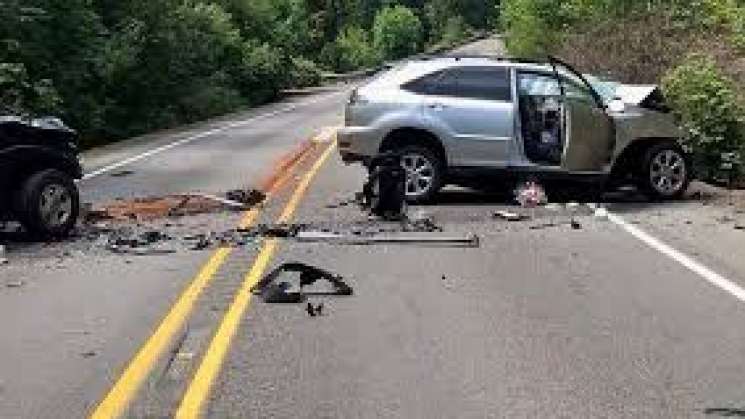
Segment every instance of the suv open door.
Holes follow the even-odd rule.
[[[615,128],[612,120],[606,112],[606,107],[600,96],[589,83],[584,76],[569,65],[553,57],[549,57],[555,75],[559,81],[565,110],[565,124],[566,140],[562,156],[561,167],[570,172],[599,172],[604,171],[611,161],[615,143]]]

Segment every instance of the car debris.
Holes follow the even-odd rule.
[[[108,249],[113,252],[119,254],[130,254],[139,256],[152,255],[175,253],[175,249],[162,246],[163,242],[172,241],[171,237],[159,231],[146,231],[136,235],[127,237],[122,235],[116,235],[109,237],[107,245]]]
[[[393,152],[385,152],[370,159],[368,180],[363,187],[365,202],[372,214],[388,220],[397,220],[402,219],[406,212],[406,190],[407,174],[402,165],[401,155]]]
[[[544,188],[535,181],[527,181],[515,190],[515,200],[524,208],[534,208],[548,203],[548,199]]]
[[[412,215],[407,215],[404,220],[402,230],[406,232],[442,232],[443,228],[436,224],[432,216],[421,211],[417,211]]]
[[[501,210],[496,212],[493,216],[507,221],[513,222],[524,221],[530,218],[528,215],[515,213],[505,210]]]
[[[324,305],[325,304],[321,303],[315,306],[310,302],[308,302],[306,307],[306,311],[309,315],[311,317],[322,316],[323,314]]]
[[[609,213],[607,209],[603,207],[597,207],[594,212],[594,217],[597,218],[602,219],[606,219],[609,217]]]
[[[227,200],[240,203],[245,205],[254,206],[264,202],[266,199],[266,194],[258,189],[239,189],[235,190],[227,191],[226,196]]]
[[[258,283],[251,288],[252,294],[261,296],[266,303],[297,303],[305,301],[308,295],[343,296],[353,296],[353,289],[343,281],[343,277],[325,270],[300,262],[288,262],[280,265],[268,274]],[[331,290],[307,292],[302,288],[315,284],[320,279],[325,280],[333,286]],[[275,282],[279,279],[288,275],[292,277],[286,281]],[[293,286],[293,282],[297,282],[297,287]]]
[[[332,244],[349,245],[399,244],[426,245],[446,245],[458,247],[467,247],[476,248],[480,246],[480,237],[474,234],[459,236],[436,234],[395,233],[362,235],[346,234],[332,232],[314,231],[304,231],[298,233],[295,238],[299,241],[304,242],[323,242]]]
[[[249,206],[241,202],[225,198],[220,197],[215,195],[199,193],[195,193],[192,195],[207,199],[209,199],[224,205],[232,209],[239,211],[244,210],[249,208]]]
[[[536,225],[533,225],[528,228],[531,230],[540,230],[548,228],[556,227],[559,225],[558,224],[550,222],[546,223],[544,223]]]

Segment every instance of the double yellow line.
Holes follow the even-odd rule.
[[[155,331],[140,349],[109,392],[91,415],[91,419],[117,418],[122,415],[149,374],[158,360],[163,355],[177,333],[183,327],[197,300],[231,252],[231,248],[221,248],[216,251],[181,295]],[[260,278],[274,254],[277,245],[276,240],[269,239],[265,242],[252,267],[244,279],[242,286],[220,324],[198,369],[184,396],[177,413],[177,417],[190,418],[199,416],[212,384],[218,373],[232,339],[250,300],[250,288]],[[278,222],[285,223],[290,221],[314,177],[334,150],[337,141],[333,141],[305,175],[285,206]],[[240,223],[243,228],[253,224],[259,215],[259,209],[252,209],[245,214]],[[287,175],[275,184],[275,190],[287,181],[292,171],[288,170]],[[296,166],[302,161],[304,157],[297,160]]]

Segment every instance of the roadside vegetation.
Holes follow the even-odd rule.
[[[722,177],[722,156],[739,164],[738,176],[745,175],[742,163],[745,156],[745,0],[503,0],[501,6],[501,25],[507,36],[508,49],[516,56],[542,56],[554,54],[574,63],[583,71],[604,75],[628,83],[660,83],[685,130],[685,142],[693,153],[699,176],[710,181]]]
[[[3,114],[57,115],[83,133],[84,147],[209,117],[274,99],[282,89],[319,84],[324,73],[344,72],[373,66],[420,51],[457,43],[476,31],[487,31],[496,23],[497,0],[421,0],[415,1],[365,0],[0,0],[0,105]]]

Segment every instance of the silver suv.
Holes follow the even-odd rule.
[[[683,194],[689,184],[691,172],[688,158],[678,143],[680,132],[657,86],[626,85],[579,73],[567,64],[553,58],[544,63],[487,57],[459,56],[410,61],[384,73],[353,91],[346,106],[345,125],[339,132],[339,149],[344,162],[369,162],[370,158],[386,151],[400,152],[407,173],[406,194],[410,202],[428,201],[446,184],[466,184],[487,179],[533,179],[578,178],[592,180],[603,186],[633,183],[654,198],[675,198]]]

